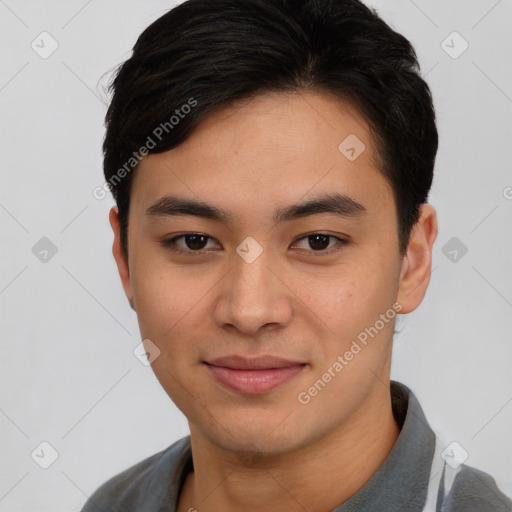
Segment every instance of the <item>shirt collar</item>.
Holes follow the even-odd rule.
[[[414,512],[422,512],[426,500],[431,466],[435,448],[435,436],[428,423],[420,405],[415,395],[407,386],[395,381],[391,381],[391,392],[393,412],[398,423],[402,425],[399,436],[387,458],[366,484],[350,498],[332,512],[374,512],[388,510]]]

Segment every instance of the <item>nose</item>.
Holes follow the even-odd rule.
[[[286,285],[286,278],[276,261],[271,258],[269,251],[264,250],[255,260],[249,263],[237,254],[233,255],[234,263],[231,269],[220,283],[218,294],[214,309],[214,318],[217,325],[224,328],[236,328],[241,334],[254,335],[263,329],[283,327],[289,323],[293,312],[293,294]]]

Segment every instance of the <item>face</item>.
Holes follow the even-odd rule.
[[[308,93],[265,94],[212,113],[181,146],[161,154],[149,155],[142,160],[133,179],[129,222],[129,258],[126,262],[120,249],[119,226],[115,208],[110,213],[115,236],[114,252],[125,291],[138,317],[142,339],[151,340],[147,351],[159,353],[151,365],[163,388],[187,417],[192,430],[220,448],[241,452],[245,450],[269,454],[291,452],[338,431],[366,407],[380,379],[388,379],[391,345],[396,313],[407,313],[419,305],[429,281],[430,251],[436,232],[434,209],[423,209],[422,217],[411,237],[410,251],[404,256],[399,254],[395,203],[391,187],[378,170],[377,154],[370,131],[358,111],[328,94]]]

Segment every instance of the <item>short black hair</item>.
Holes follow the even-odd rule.
[[[131,57],[116,70],[109,89],[112,96],[106,116],[106,133],[103,145],[105,178],[119,209],[122,249],[128,256],[127,238],[131,183],[138,163],[145,154],[164,152],[182,144],[210,111],[265,92],[294,92],[309,91],[334,93],[340,100],[350,101],[357,106],[373,133],[380,161],[379,170],[392,186],[397,212],[399,251],[405,255],[412,227],[418,222],[420,205],[426,202],[432,182],[438,139],[432,96],[428,86],[421,76],[417,56],[411,43],[382,20],[375,11],[357,0],[188,0],[170,10],[145,29],[136,42]]]

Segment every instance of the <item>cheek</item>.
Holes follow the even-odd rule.
[[[186,326],[194,316],[197,310],[204,306],[204,297],[208,287],[204,280],[203,281],[186,276],[186,270],[168,267],[159,268],[155,265],[152,269],[146,266],[132,276],[132,285],[138,319],[142,336],[146,338],[154,339],[161,343],[170,338],[181,339],[175,335]]]
[[[342,344],[353,339],[362,331],[371,326],[392,307],[396,299],[397,285],[391,272],[387,272],[384,267],[379,268],[368,266],[363,263],[358,267],[354,266],[348,269],[322,277],[309,278],[297,293],[302,302],[306,305],[305,311],[312,310],[316,323],[320,322],[324,329],[328,329],[328,334],[339,340]]]
[[[206,293],[209,288],[205,282],[187,277],[182,268],[180,273],[169,266],[160,269],[155,266],[151,269],[146,268],[135,276],[133,289],[137,307],[136,311],[142,339],[149,339],[158,347],[159,355],[152,363],[152,369],[163,388],[180,409],[185,408],[190,396],[186,390],[196,386],[192,379],[189,369],[198,362],[201,338],[200,333],[204,330],[207,317],[205,300],[208,296]],[[195,387],[196,401],[203,392]]]

